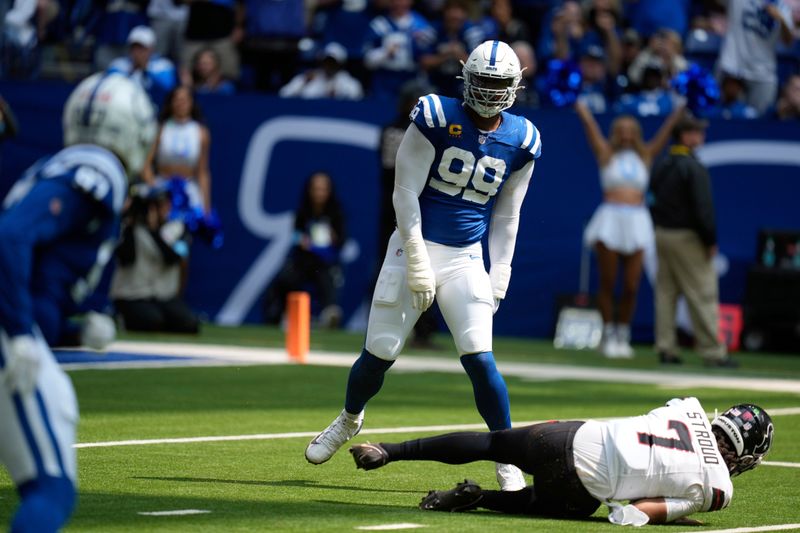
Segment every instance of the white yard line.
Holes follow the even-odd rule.
[[[143,439],[81,443],[75,444],[74,448],[92,448],[147,445],[177,444],[256,440],[272,440],[298,438],[314,438],[319,431],[311,432],[296,432],[217,436],[186,437],[154,439]],[[370,435],[458,431],[477,430],[486,430],[485,424],[457,424],[453,425],[412,426],[388,428],[368,428],[361,431],[358,435]],[[800,408],[778,408],[768,411],[772,417],[800,414]],[[543,420],[517,422],[512,425],[518,427],[543,422]],[[794,463],[781,464],[771,463],[775,466],[781,466],[794,465]]]
[[[760,464],[770,466],[785,467],[792,468],[800,468],[800,463],[785,462],[771,461],[764,461]]]
[[[395,523],[393,524],[386,524],[367,526],[358,526],[354,528],[358,530],[379,531],[392,530],[413,529],[427,527],[427,526],[421,524],[411,523]]]
[[[137,514],[145,516],[183,516],[188,515],[207,514],[212,512],[208,510],[190,509],[184,509],[182,510],[161,511],[145,512],[138,512]]]
[[[762,391],[800,393],[800,380],[789,379],[743,377],[735,374],[713,375],[671,372],[660,369],[642,370],[596,367],[584,367],[516,362],[498,363],[499,369],[504,376],[535,380],[567,380],[651,384],[667,388],[715,388]],[[195,366],[226,365],[287,364],[291,362],[283,349],[194,344],[119,341],[108,347],[111,352],[188,358],[192,360],[110,362],[106,364],[86,363],[63,364],[66,370],[103,369],[153,368],[191,365]],[[457,358],[453,357],[400,357],[391,370],[397,372],[417,372],[430,371],[462,374],[463,369]],[[323,366],[350,367],[358,354],[345,354],[338,352],[310,351],[307,359],[309,364]],[[102,353],[97,358],[102,362]]]
[[[783,531],[796,529],[800,529],[800,523],[796,523],[792,524],[784,524],[737,528],[713,530],[702,530],[702,533],[750,533],[772,531]],[[684,533],[696,533],[697,529],[692,530],[688,530]]]
[[[202,443],[209,442],[259,440],[269,440],[299,438],[312,438],[318,435],[319,431],[301,432],[221,436],[213,436],[178,438],[150,439],[80,443],[73,446],[77,448],[90,448],[128,446],[170,444]],[[464,424],[460,425],[414,426],[405,427],[364,429],[358,435],[369,435],[428,432],[441,432],[475,430],[486,430],[486,424]],[[513,425],[517,426],[533,424],[538,422],[524,422]]]

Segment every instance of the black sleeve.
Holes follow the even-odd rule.
[[[692,207],[694,214],[696,229],[701,239],[706,246],[711,246],[716,245],[717,241],[716,234],[715,217],[710,178],[708,171],[700,164],[696,162],[692,167],[691,178]]]
[[[334,211],[332,218],[331,223],[335,236],[335,240],[334,244],[338,247],[342,247],[347,238],[346,233],[345,222],[343,210],[339,207]]]
[[[121,238],[116,250],[116,254],[120,265],[126,267],[131,265],[135,262],[136,254],[133,232],[133,225],[129,224],[124,227]]]
[[[302,233],[307,233],[307,226],[310,218],[309,214],[307,210],[301,207],[295,214],[295,218],[294,227],[295,231]]]
[[[17,120],[9,105],[0,96],[0,121],[5,125],[0,132],[0,140],[10,139],[16,136],[18,129]]]

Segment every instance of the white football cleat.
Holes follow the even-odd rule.
[[[524,489],[527,485],[522,471],[514,465],[500,463],[496,463],[496,477],[502,491],[516,491]]]
[[[336,452],[340,447],[359,433],[363,425],[364,415],[364,411],[356,415],[352,415],[343,410],[331,424],[310,442],[305,451],[305,456],[308,462],[315,464],[321,464],[329,460]]]

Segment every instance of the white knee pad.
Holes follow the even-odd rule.
[[[370,353],[379,358],[388,361],[394,361],[399,354],[403,346],[404,341],[398,333],[390,330],[389,325],[377,325],[372,329],[377,329],[378,331],[368,333],[365,346]]]
[[[484,327],[476,327],[461,331],[458,335],[454,335],[454,339],[459,355],[463,355],[491,351],[492,347],[491,331]]]

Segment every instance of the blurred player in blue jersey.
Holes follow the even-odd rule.
[[[154,113],[148,97],[138,85],[119,74],[97,74],[83,81],[68,98],[63,117],[65,149],[34,164],[8,194],[0,220],[0,458],[18,489],[20,504],[11,522],[11,532],[50,532],[59,530],[69,518],[75,501],[76,470],[75,439],[78,410],[72,383],[56,363],[42,330],[60,324],[65,309],[91,292],[111,254],[119,231],[119,220],[127,190],[128,176],[139,172],[155,132]]]
[[[386,372],[397,357],[420,314],[436,299],[456,344],[463,365],[473,384],[476,406],[491,431],[511,427],[508,393],[503,379],[496,367],[492,351],[492,316],[507,293],[521,205],[534,169],[534,160],[540,156],[541,142],[538,131],[529,120],[505,112],[514,102],[521,78],[520,62],[508,44],[498,41],[485,41],[471,52],[463,67],[464,89],[462,101],[432,94],[421,97],[410,115],[412,120],[398,149],[393,200],[398,227],[391,238],[373,296],[364,350],[351,369],[343,412],[307,446],[305,456],[310,463],[322,464],[362,428],[365,404],[380,390]],[[520,470],[513,466],[497,464],[497,478],[503,490],[518,490],[526,485]],[[491,267],[488,274],[484,267],[481,239],[487,233]]]

